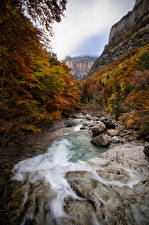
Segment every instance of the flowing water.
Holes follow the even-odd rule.
[[[49,148],[46,153],[23,161],[17,164],[14,169],[14,175],[13,180],[22,182],[24,197],[22,208],[22,212],[19,219],[21,225],[33,224],[42,225],[65,225],[67,224],[98,225],[103,223],[93,210],[85,207],[86,212],[85,213],[86,217],[90,214],[87,222],[82,223],[82,217],[76,213],[72,215],[68,211],[70,210],[65,210],[66,200],[71,202],[87,204],[84,196],[80,196],[71,186],[66,174],[71,173],[76,173],[82,171],[90,174],[88,178],[79,177],[81,183],[85,184],[86,180],[94,180],[100,184],[103,188],[112,186],[121,187],[127,187],[131,188],[141,180],[141,179],[138,173],[129,169],[124,169],[130,178],[129,181],[124,182],[116,181],[117,180],[112,181],[105,179],[99,175],[98,171],[102,171],[105,169],[101,166],[106,164],[106,160],[99,161],[96,157],[102,152],[106,150],[103,148],[95,148],[90,142],[90,137],[87,133],[79,131],[82,125],[78,124],[69,134],[55,140]],[[102,202],[104,201],[99,194],[95,192],[96,197]],[[97,159],[99,164],[95,163]]]

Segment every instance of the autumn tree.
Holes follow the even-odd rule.
[[[36,125],[40,122],[45,122],[57,119],[59,119],[64,112],[71,113],[76,109],[80,107],[79,98],[79,90],[77,86],[77,82],[71,77],[69,69],[55,59],[54,62],[50,55],[45,51],[41,42],[42,33],[40,30],[33,26],[30,20],[24,16],[22,7],[28,7],[28,10],[32,10],[31,16],[33,17],[36,13],[40,13],[37,8],[47,3],[46,9],[49,11],[49,18],[53,21],[60,21],[60,18],[65,7],[65,1],[2,1],[1,3],[3,7],[0,8],[1,19],[0,20],[0,96],[0,130],[1,134],[4,134],[18,131],[22,129],[35,132],[39,132],[40,130]],[[50,2],[50,8],[48,9],[48,2]],[[45,23],[45,19],[41,22]],[[50,14],[50,10],[53,15]],[[43,12],[41,19],[44,14]]]

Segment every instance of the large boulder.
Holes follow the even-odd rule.
[[[102,122],[107,125],[106,126],[106,127],[111,129],[115,128],[116,124],[116,121],[115,121],[108,117],[101,117],[100,120]]]
[[[91,130],[94,136],[96,136],[102,133],[106,128],[105,124],[101,122],[99,122],[96,126],[92,127]]]
[[[109,146],[111,139],[108,135],[106,135],[102,134],[92,139],[91,142],[93,145],[100,147],[105,147]]]
[[[144,151],[145,156],[149,157],[149,144],[146,144],[144,147],[143,153]]]
[[[110,129],[106,132],[111,136],[117,136],[119,132],[118,130]]]
[[[76,122],[74,120],[69,119],[68,121],[67,119],[64,123],[65,127],[72,127],[76,125]]]

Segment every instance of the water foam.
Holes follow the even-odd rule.
[[[107,163],[108,161],[95,158],[87,162],[83,161],[79,161],[76,163],[70,162],[73,153],[69,149],[73,147],[71,142],[65,138],[55,141],[49,149],[47,153],[31,158],[18,163],[14,168],[14,175],[13,179],[24,183],[28,180],[28,184],[34,184],[39,181],[41,181],[50,186],[55,193],[55,197],[50,201],[50,208],[53,219],[57,219],[62,218],[67,216],[63,208],[64,203],[64,199],[68,197],[73,199],[84,200],[84,199],[79,197],[73,190],[65,177],[67,172],[72,171],[87,171],[91,173],[91,178],[96,180],[100,183],[107,186],[117,186],[121,187],[125,186],[132,187],[140,181],[140,176],[135,172],[131,170],[125,169],[130,176],[130,181],[124,183],[117,181],[109,181],[105,179],[98,175],[97,170],[103,170],[102,165]],[[93,215],[93,225],[99,224],[97,219],[95,215]],[[28,189],[25,194],[24,201],[23,205],[27,201],[28,195]],[[26,216],[26,218],[30,216],[30,217],[34,216],[31,214]]]

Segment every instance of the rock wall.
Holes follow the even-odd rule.
[[[149,1],[147,0],[136,0],[136,3],[134,9],[121,19],[119,22],[112,26],[110,33],[109,40],[110,43],[113,39],[115,39],[119,36],[124,33],[129,29],[131,28],[134,23],[136,23],[136,21],[144,15],[144,13],[148,11],[149,9]]]
[[[70,57],[66,57],[63,61],[72,71],[72,75],[78,80],[80,81],[85,77],[92,66],[97,58],[93,57],[86,56],[82,57],[73,57],[75,58]]]
[[[149,0],[136,0],[135,4],[134,9],[121,19],[119,22],[112,26],[110,33],[108,46],[106,45],[102,54],[101,55],[95,62],[88,73],[88,76],[97,71],[103,66],[108,64],[127,52],[129,50],[130,50],[135,47],[140,45],[140,46],[144,45],[149,38]]]

